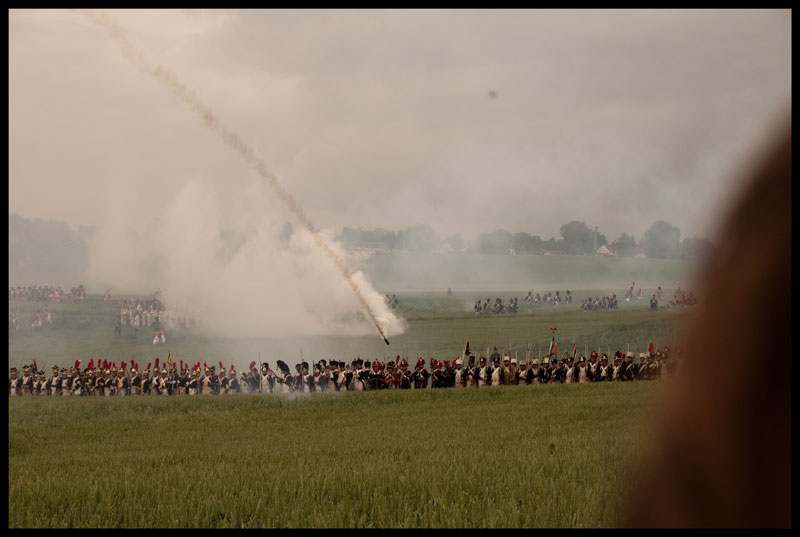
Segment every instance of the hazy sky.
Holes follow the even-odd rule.
[[[658,218],[679,226],[683,236],[708,236],[715,212],[734,191],[744,163],[763,141],[771,121],[790,112],[791,11],[580,10],[424,11],[122,11],[113,12],[139,50],[173,71],[226,126],[249,143],[320,228],[338,231],[342,226],[397,229],[426,222],[445,235],[459,231],[467,238],[499,228],[557,238],[560,226],[574,218],[596,226],[612,241],[624,231],[638,237]],[[188,184],[208,185],[221,207],[239,202],[224,193],[257,176],[244,161],[204,126],[202,121],[158,80],[131,67],[105,29],[76,14],[57,10],[12,10],[9,17],[9,210],[23,216],[64,220],[71,225],[108,225],[121,218],[143,229],[170,206]],[[267,197],[262,210],[292,221],[292,215],[278,202]]]

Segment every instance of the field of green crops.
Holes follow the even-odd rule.
[[[123,398],[31,397],[9,400],[9,527],[109,528],[426,527],[616,527],[650,435],[648,424],[663,382],[635,382],[456,390],[422,390],[310,394],[291,398],[255,395]],[[381,293],[396,293],[407,330],[386,346],[377,333],[365,336],[310,336],[299,338],[227,338],[202,330],[170,330],[167,345],[152,346],[150,332],[124,329],[121,340],[114,337],[113,323],[120,306],[104,303],[100,294],[88,294],[86,304],[9,301],[9,313],[18,315],[22,329],[9,335],[9,367],[37,362],[41,370],[96,358],[145,364],[169,353],[177,361],[233,364],[242,371],[252,360],[297,362],[330,359],[417,357],[448,359],[460,355],[467,339],[476,354],[494,346],[520,358],[545,353],[555,326],[560,354],[572,347],[643,351],[651,339],[658,346],[681,346],[687,310],[650,310],[647,298],[626,303],[622,297],[630,281],[640,280],[646,298],[661,284],[668,298],[684,280],[689,265],[663,261],[530,256],[414,258],[373,259],[369,275]],[[506,303],[516,295],[521,311],[501,316],[475,317],[472,307],[476,300],[502,298]],[[570,305],[529,307],[523,300],[529,288],[539,292],[572,290],[575,301]],[[614,294],[620,299],[619,311],[581,312],[581,299]],[[54,323],[35,331],[28,326],[35,310],[50,311]],[[447,273],[433,270],[435,264],[449,264],[452,278],[433,281],[422,276]],[[523,284],[548,281],[552,287]],[[490,262],[494,271],[479,270]]]
[[[218,397],[14,398],[9,406],[9,526],[54,528],[111,527],[171,528],[352,527],[617,527],[620,510],[629,496],[627,488],[649,438],[647,424],[663,382],[647,382],[494,388],[478,390],[423,390],[314,394],[292,398],[256,395],[234,395]]]

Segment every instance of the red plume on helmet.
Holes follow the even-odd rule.
[[[103,362],[103,369],[108,369],[108,364],[107,360],[104,359]]]
[[[121,368],[119,369],[124,370],[126,366],[126,362],[122,361],[121,364]]]
[[[221,361],[219,361],[219,366],[221,370],[224,369]]]
[[[251,370],[255,367],[256,363],[256,361],[252,361],[249,366],[249,370],[250,368]]]
[[[204,368],[208,368],[207,364],[205,361],[203,364]]]
[[[231,364],[230,369],[232,371],[234,370],[234,366],[235,365]]]
[[[155,369],[158,369],[159,365],[159,359],[160,358],[156,357],[155,362]]]
[[[35,372],[36,371],[38,371],[38,367],[36,363],[36,361],[34,358],[33,363]]]
[[[400,359],[400,355],[398,354],[396,357],[395,364],[399,363]]]
[[[78,358],[75,362],[74,366],[75,370],[76,368],[77,370],[80,364],[80,360]]]
[[[151,362],[148,362],[147,369],[149,371],[151,367]]]
[[[89,363],[88,366],[89,369],[93,369],[94,367],[94,359],[92,358]]]
[[[183,362],[181,358],[180,363],[180,368],[183,369]]]

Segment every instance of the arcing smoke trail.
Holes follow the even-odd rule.
[[[128,37],[124,28],[114,19],[106,14],[79,10],[69,10],[86,17],[107,29],[120,46],[122,54],[139,70],[151,74],[163,82],[167,83],[179,98],[189,105],[191,109],[202,117],[207,127],[221,136],[224,142],[239,152],[256,172],[268,181],[275,194],[295,215],[312,235],[316,244],[331,260],[346,280],[361,304],[367,312],[387,345],[390,343],[381,328],[375,315],[358,286],[351,277],[346,266],[331,248],[293,197],[280,186],[276,177],[267,170],[263,162],[247,144],[236,134],[224,127],[209,107],[200,101],[192,90],[181,83],[173,72],[159,64],[155,64],[148,60],[143,53],[136,48]]]

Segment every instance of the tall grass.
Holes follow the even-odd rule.
[[[648,442],[646,424],[662,382],[639,382],[462,390],[391,391],[312,395],[289,398],[275,396],[80,398],[16,398],[9,400],[9,527],[82,528],[88,527],[193,528],[313,527],[609,527],[617,525],[619,512],[625,503],[636,456]]]

